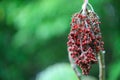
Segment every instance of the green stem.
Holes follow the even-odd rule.
[[[105,66],[104,53],[102,50],[98,55],[99,65],[99,80],[105,80]]]

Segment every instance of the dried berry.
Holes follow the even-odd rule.
[[[77,65],[80,66],[81,69],[83,74],[86,75],[89,73],[91,66],[91,64],[93,64],[97,62],[97,56],[96,56],[102,49],[103,51],[103,44],[104,44],[102,40],[100,39],[102,38],[100,30],[99,25],[100,24],[99,19],[95,12],[89,10],[87,14],[86,15],[80,14],[82,13],[77,13],[73,16],[71,24],[71,28],[70,32],[68,36],[68,41],[67,43],[68,47],[68,51],[71,55],[71,56],[74,60]]]

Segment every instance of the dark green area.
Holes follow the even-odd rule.
[[[35,80],[36,74],[51,65],[61,62],[68,62],[69,64],[67,53],[67,45],[66,47],[67,38],[68,32],[69,34],[71,17],[75,12],[77,12],[81,9],[82,1],[83,0],[0,0],[0,80]],[[120,80],[120,4],[119,6],[120,1],[118,0],[89,0],[90,2],[93,6],[97,14],[99,15],[101,23],[101,29],[103,37],[104,43],[105,41],[106,59],[106,74],[107,80]],[[91,71],[91,75],[98,77],[98,66],[95,65],[92,69]]]

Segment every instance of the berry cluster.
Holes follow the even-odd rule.
[[[68,40],[69,39],[67,43],[68,47],[68,51],[71,55],[71,56],[74,60],[77,65],[80,66],[81,69],[83,74],[86,75],[89,73],[91,66],[91,64],[93,64],[97,62],[96,54],[97,55],[102,49],[103,51],[103,44],[104,44],[102,40],[101,39],[101,34],[100,30],[99,25],[100,24],[99,19],[95,13],[91,11],[88,11],[87,15],[82,15],[84,14],[77,13],[73,16],[71,24],[71,28],[70,32],[68,36]]]

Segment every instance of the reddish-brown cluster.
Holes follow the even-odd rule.
[[[68,39],[69,39],[67,43],[68,47],[68,50],[71,55],[71,56],[74,60],[77,65],[80,66],[81,69],[83,74],[86,75],[89,73],[91,66],[91,64],[93,64],[97,62],[96,54],[97,55],[102,49],[103,51],[103,44],[104,44],[102,40],[101,39],[101,34],[100,30],[99,25],[100,24],[99,19],[95,13],[91,11],[90,11],[86,14],[88,15],[83,15],[79,13],[77,13],[73,16],[71,24],[71,30],[69,34]]]

